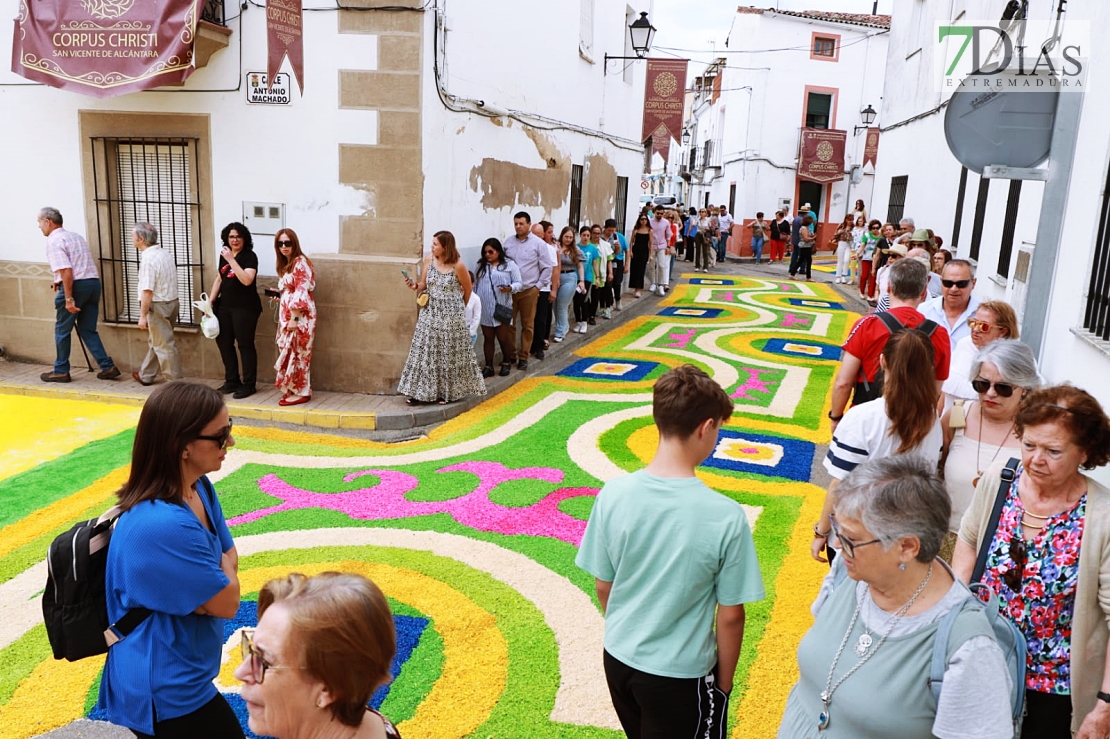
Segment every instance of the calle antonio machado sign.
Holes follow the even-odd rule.
[[[12,71],[28,79],[59,88],[101,98],[125,94],[160,86],[181,83],[194,71],[193,47],[197,20],[197,0],[164,0],[140,2],[136,0],[20,0],[13,41]]]

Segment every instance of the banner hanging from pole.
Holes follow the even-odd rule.
[[[801,149],[797,174],[799,178],[821,183],[840,181],[844,175],[844,158],[847,132],[840,130],[802,128]]]
[[[872,127],[867,129],[863,159],[863,167],[870,163],[874,166],[877,162],[877,157],[880,135],[880,129],[877,127]]]
[[[682,128],[685,97],[685,85],[688,60],[664,59],[648,58],[647,63],[646,83],[641,141],[646,142],[650,136],[653,140],[653,146],[658,152],[664,148],[664,142],[657,141],[657,132],[662,129],[664,138],[673,138],[680,141]],[[665,146],[669,150],[669,140]]]
[[[302,96],[304,90],[303,75],[304,59],[303,46],[303,16],[301,0],[266,0],[268,60],[267,71],[267,86],[275,79],[280,69],[283,58],[288,58]]]
[[[12,54],[12,71],[24,78],[62,89],[100,98],[112,97],[161,86],[180,84],[195,70],[193,51],[197,20],[197,0],[160,0],[156,2],[129,0],[21,0],[15,25]]]

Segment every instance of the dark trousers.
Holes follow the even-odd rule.
[[[79,336],[102,370],[110,370],[115,364],[106,351],[96,329],[101,291],[101,282],[97,278],[73,280],[72,290],[75,306],[79,309],[79,313],[70,313],[66,308],[64,290],[59,286],[55,296],[56,320],[55,329],[56,359],[53,372],[63,374],[70,372],[70,358],[72,338],[72,333],[75,327]]]
[[[261,312],[254,309],[232,309],[219,305],[215,311],[220,328],[216,341],[225,370],[225,382],[254,388],[257,380],[257,352],[255,346],[255,333]],[[240,375],[240,358],[242,371]],[[238,357],[235,351],[238,346]]]
[[[545,349],[544,342],[549,335],[552,319],[551,291],[540,291],[537,298],[533,340],[531,346],[531,354],[535,355]]]
[[[631,249],[631,261],[629,277],[629,287],[636,290],[643,289],[645,272],[650,251],[650,242],[644,242],[641,239],[641,243],[634,243]]]
[[[1070,695],[1058,695],[1026,690],[1026,715],[1022,725],[1021,739],[1071,739],[1071,730],[1072,708]]]
[[[797,274],[804,274],[807,279],[811,278],[812,259],[813,247],[800,247],[794,250],[797,255],[797,264],[796,266]]]
[[[573,299],[573,307],[576,322],[583,322],[595,316],[596,303],[592,299],[592,294],[595,289],[594,285],[586,283],[584,293],[575,292]]]
[[[613,260],[613,279],[612,283],[613,297],[615,303],[619,308],[621,300],[621,296],[623,292],[624,268],[624,260]]]
[[[604,668],[613,704],[623,729],[629,739],[674,739],[678,737],[690,737],[724,739],[727,733],[727,716],[729,696],[716,687],[716,670],[702,678],[673,678],[654,675],[636,670],[604,652]]]
[[[513,327],[508,323],[495,326],[482,325],[481,329],[483,336],[483,352],[486,365],[492,367],[494,363],[495,340],[501,345],[502,363],[508,364],[512,362],[513,354]]]
[[[134,731],[135,736],[141,739],[193,739],[202,736],[206,739],[244,739],[244,733],[233,711],[222,695],[217,694],[212,700],[192,713],[177,718],[160,721],[155,719],[153,736]]]
[[[788,270],[790,275],[796,275],[799,256],[799,249],[797,243],[792,243],[790,259],[790,264]]]

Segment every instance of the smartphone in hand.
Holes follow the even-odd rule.
[[[269,288],[265,288],[263,292],[266,296],[274,298],[280,298],[280,292],[277,290]]]

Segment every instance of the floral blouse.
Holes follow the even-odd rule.
[[[1025,635],[1027,640],[1026,688],[1038,692],[1070,696],[1070,659],[1072,626],[1079,569],[1079,555],[1084,527],[1087,497],[1085,493],[1071,509],[1048,518],[1033,539],[1026,541],[1026,561],[1022,574],[1021,593],[1016,593],[1005,584],[1004,574],[1016,566],[1010,555],[1010,541],[1022,535],[1021,518],[1024,509],[1018,494],[1018,484],[1023,470],[1019,466],[1002,511],[996,533],[992,540],[982,581],[1001,595],[1003,614],[1011,619]]]

